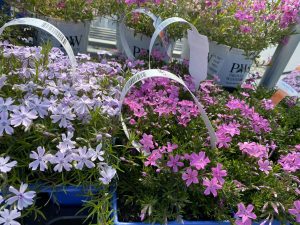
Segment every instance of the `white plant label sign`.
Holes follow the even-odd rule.
[[[65,36],[69,42],[75,54],[82,53],[86,53],[87,50],[88,38],[90,23],[89,21],[83,22],[77,22],[77,23],[70,21],[65,21],[53,19],[52,18],[42,17],[42,19],[48,22],[58,28]],[[40,45],[48,40],[51,41],[53,47],[57,47],[63,50],[63,46],[52,36],[47,33],[40,31],[38,31],[37,36],[37,44]]]

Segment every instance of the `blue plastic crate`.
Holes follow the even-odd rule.
[[[112,202],[113,206],[113,213],[114,221],[114,225],[152,225],[152,224],[140,222],[123,222],[119,221],[117,211],[118,213],[117,200],[117,195],[118,194],[114,193]],[[230,225],[230,222],[226,221],[223,222],[219,221],[185,221],[184,219],[184,225]],[[175,221],[170,221],[172,222],[168,222],[168,225],[183,225]],[[277,221],[273,221],[272,224],[273,225],[280,225],[281,223]],[[261,223],[253,223],[253,225],[258,225]],[[161,225],[159,224],[154,224],[157,225]]]
[[[44,193],[48,193],[51,198],[52,201],[55,202],[59,203],[61,205],[67,205],[71,206],[82,205],[84,201],[86,201],[90,199],[90,197],[86,196],[85,196],[87,192],[92,191],[92,192],[96,192],[96,188],[92,186],[88,187],[80,186],[74,186],[68,185],[68,186],[48,187],[42,186],[38,188],[39,192]],[[35,188],[34,188],[32,189],[37,189]]]

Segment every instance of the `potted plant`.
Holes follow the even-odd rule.
[[[176,2],[168,0],[161,1],[151,0],[142,1],[138,0],[129,1],[125,0],[119,1],[103,1],[102,4],[107,6],[100,9],[100,14],[105,15],[112,15],[116,16],[118,23],[125,23],[124,27],[120,29],[123,26],[118,26],[117,35],[117,46],[120,52],[124,53],[124,48],[121,39],[122,34],[127,43],[132,54],[132,58],[136,58],[147,55],[149,48],[151,37],[155,30],[154,25],[158,25],[164,19],[177,15],[177,9]],[[155,45],[153,56],[157,59],[168,59],[167,52],[169,44],[171,44],[171,49],[176,40],[184,35],[183,32],[182,26],[172,26],[165,35],[164,41],[158,40]],[[133,13],[133,11],[139,8],[143,8],[152,13],[159,20],[155,20],[147,15],[139,13]]]
[[[248,73],[253,62],[262,50],[272,45],[284,40],[284,37],[293,34],[293,26],[298,20],[298,15],[300,8],[298,1],[263,1],[249,0],[241,1],[237,0],[223,1],[214,0],[204,1],[195,1],[179,1],[180,7],[185,9],[186,13],[182,16],[195,25],[200,33],[207,36],[211,42],[210,45],[210,50],[208,72],[211,76],[216,75],[219,77],[221,86],[232,87],[236,87],[241,84]]]
[[[43,47],[18,47],[1,41],[0,51],[1,69],[0,84],[0,188],[0,224],[18,224],[21,216],[33,217],[41,214],[41,209],[33,204],[40,199],[36,197],[38,193],[47,192],[53,201],[63,204],[82,205],[92,211],[86,219],[95,218],[98,224],[109,224],[110,204],[109,184],[116,174],[116,166],[118,161],[114,156],[112,151],[119,128],[118,117],[119,110],[118,99],[118,86],[123,79],[120,75],[121,65],[115,62],[99,63],[91,60],[89,56],[78,54],[77,59],[78,66],[75,71],[70,70],[70,62],[60,49],[56,48],[51,49],[49,45]]]
[[[300,137],[299,129],[293,129],[292,118],[285,103],[281,103],[275,108],[269,99],[274,92],[256,88],[250,80],[237,91],[233,93],[226,92],[212,81],[204,81],[200,86],[200,91],[195,92],[203,104],[210,119],[215,128],[218,140],[216,149],[210,149],[207,131],[199,115],[199,111],[195,103],[191,99],[187,91],[174,82],[165,78],[150,78],[136,85],[129,93],[125,99],[123,117],[131,133],[129,144],[134,140],[141,145],[141,153],[131,146],[118,152],[122,158],[117,186],[117,195],[114,202],[116,217],[115,224],[181,224],[184,220],[184,224],[224,224],[230,224],[251,224],[255,222],[263,224],[276,224],[289,222],[296,225],[299,221],[299,149]],[[183,76],[186,72],[182,72],[179,65],[172,67],[166,68]],[[186,76],[186,82],[189,88],[195,91],[190,77]]]
[[[75,54],[80,53],[84,53],[87,51],[88,37],[89,32],[90,22],[97,14],[97,10],[100,6],[97,0],[59,0],[61,1],[53,0],[42,1],[38,0],[26,0],[21,2],[16,0],[7,2],[20,11],[26,11],[28,16],[35,17],[45,20],[57,27],[67,38],[71,45]],[[59,42],[49,35],[39,30],[37,32],[36,42],[37,46],[39,46],[49,40],[52,42],[53,47],[58,47],[63,49]]]

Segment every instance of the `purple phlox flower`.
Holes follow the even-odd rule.
[[[299,152],[293,151],[295,152],[290,153],[285,156],[281,156],[278,162],[282,166],[284,171],[291,172],[295,172],[300,169],[300,152]]]
[[[157,166],[157,162],[156,161],[161,158],[162,158],[162,154],[161,154],[160,150],[153,150],[149,156],[147,157],[147,161],[144,163],[146,167],[147,166]]]
[[[50,163],[52,164],[56,164],[54,168],[54,171],[62,172],[63,169],[67,170],[65,171],[70,171],[72,167],[73,166],[69,163],[73,161],[73,156],[70,154],[66,154],[61,152],[57,152],[53,158],[52,156]]]
[[[91,158],[92,161],[94,161],[98,159],[100,161],[104,161],[103,154],[104,156],[104,151],[102,151],[102,143],[101,143],[97,145],[95,151],[93,148],[89,148],[89,152],[90,150],[93,154],[93,156]]]
[[[4,199],[0,194],[0,204],[3,204],[1,203],[5,200]]]
[[[94,155],[94,151],[90,150],[87,150],[87,147],[85,146],[83,147],[78,148],[78,155],[77,155],[74,157],[77,162],[76,168],[80,170],[82,170],[84,165],[90,169],[91,168],[95,167],[95,165],[91,160],[91,159]]]
[[[237,217],[241,218],[241,222],[240,220],[239,224],[247,225],[249,224],[251,225],[251,219],[256,219],[257,217],[253,212],[254,206],[250,204],[247,207],[247,209],[243,203],[239,203],[238,206],[238,212],[236,214]]]
[[[22,125],[26,128],[24,129],[27,130],[30,126],[32,124],[32,120],[38,118],[35,112],[34,111],[29,109],[24,106],[20,106],[20,108],[19,109],[15,109],[11,115],[11,125],[13,125],[15,127]]]
[[[55,123],[59,122],[59,127],[64,128],[68,127],[69,123],[70,123],[69,120],[74,120],[75,116],[76,117],[74,113],[72,113],[72,108],[65,106],[59,105],[58,107],[53,109],[52,114],[54,114],[49,117],[51,118],[53,123]]]
[[[180,162],[180,157],[181,156],[177,155],[175,157],[171,155],[170,156],[169,158],[171,159],[167,162],[167,166],[173,169],[173,172],[178,172],[178,167],[182,167],[184,166],[183,162]]]
[[[36,96],[34,97],[29,98],[31,99],[27,99],[25,103],[29,109],[30,111],[31,109],[34,113],[39,115],[39,117],[43,118],[48,115],[48,111],[50,104],[50,102],[46,99],[44,100],[40,99]]]
[[[33,203],[33,198],[35,197],[36,193],[37,192],[31,191],[25,192],[28,186],[28,184],[24,184],[22,182],[19,190],[18,190],[11,186],[9,187],[9,191],[15,195],[15,196],[8,198],[6,201],[7,204],[11,205],[15,202],[17,201],[17,208],[18,210],[22,210],[30,205],[34,204]]]
[[[258,162],[259,167],[259,171],[260,169],[261,171],[267,173],[265,174],[269,174],[269,171],[273,169],[272,168],[270,165],[270,161],[268,160],[264,160],[260,159]]]
[[[290,214],[294,215],[295,217],[296,215],[296,222],[300,222],[300,200],[298,200],[294,202],[294,208],[288,210]]]
[[[169,153],[178,148],[178,145],[176,144],[172,144],[169,142],[167,142],[167,152],[169,152]]]
[[[212,168],[212,173],[214,178],[215,178],[219,181],[221,185],[224,184],[225,181],[223,177],[227,176],[227,172],[226,170],[222,170],[222,164],[218,163],[217,162],[217,167]]]
[[[143,150],[147,152],[148,154],[150,151],[150,150],[154,149],[153,137],[152,135],[148,135],[144,133],[141,140],[140,141],[141,145],[142,143],[143,149]]]
[[[45,171],[45,169],[48,169],[47,163],[51,158],[52,156],[50,154],[46,154],[45,156],[45,152],[46,152],[44,147],[39,146],[37,149],[37,152],[33,151],[31,152],[30,157],[31,159],[35,159],[34,161],[29,164],[29,168],[31,168],[33,170],[37,170],[38,167],[40,167],[40,171]]]
[[[17,211],[17,209],[10,210],[6,209],[2,210],[4,211],[0,211],[0,224],[7,225],[22,225],[18,222],[14,220],[18,218],[21,216],[21,213]]]
[[[275,106],[274,105],[272,101],[273,100],[268,99],[264,99],[261,101],[262,107],[266,110],[273,110]]]
[[[0,113],[0,137],[3,136],[4,130],[6,134],[11,135],[14,131],[12,127],[11,126],[11,122],[9,118],[8,120],[8,112],[6,111],[4,111]]]
[[[12,105],[14,101],[13,99],[12,101],[12,98],[2,99],[4,98],[0,97],[0,113],[4,111],[4,112],[8,111],[12,111],[16,108],[14,107],[16,106]]]
[[[193,170],[190,168],[188,168],[185,173],[182,174],[182,178],[186,183],[187,186],[189,186],[193,183],[197,184],[198,182],[199,184],[198,176],[198,172],[197,170]]]
[[[244,106],[245,102],[238,99],[232,99],[225,105],[231,110],[242,109]]]
[[[67,136],[66,134],[62,134],[62,142],[59,142],[59,146],[58,144],[57,147],[60,151],[64,153],[64,152],[68,152],[75,148],[76,142],[74,141],[72,141],[72,139],[74,135],[74,133],[72,132],[67,132]]]
[[[99,180],[104,184],[109,184],[116,174],[116,170],[112,167],[106,164],[99,166],[101,178],[100,176]]]
[[[7,156],[5,157],[0,157],[0,172],[5,173],[10,172],[8,171],[12,171],[10,170],[18,164],[16,163],[18,162],[14,161],[9,162],[10,158],[11,157]]]
[[[87,97],[88,96],[84,96],[80,98],[75,101],[74,100],[74,104],[73,107],[76,113],[80,115],[84,114],[89,113],[89,110],[92,109],[93,105],[94,105],[94,101]]]
[[[214,177],[210,181],[208,178],[204,178],[203,181],[203,185],[207,187],[206,188],[204,192],[205,195],[209,195],[211,192],[215,198],[217,195],[217,190],[218,190],[222,189],[222,185],[219,184],[218,179]]]
[[[253,157],[261,159],[262,158],[268,158],[268,150],[265,146],[258,144],[254,142],[248,143],[250,142],[245,142],[243,143],[238,143],[238,145],[241,151],[248,154]]]
[[[195,167],[197,170],[204,169],[205,167],[210,161],[208,157],[206,157],[205,152],[201,151],[198,155],[196,153],[192,153],[192,155],[190,157],[190,165]]]

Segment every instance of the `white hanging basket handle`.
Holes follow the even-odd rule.
[[[200,35],[198,31],[194,25],[183,19],[178,17],[173,17],[165,20],[159,24],[152,36],[149,49],[149,70],[151,67],[151,54],[155,41],[157,37],[165,28],[174,23],[184,23],[190,26],[191,30],[188,30],[188,40],[190,47],[190,52],[189,71],[193,79],[196,89],[198,89],[200,82],[207,78],[208,57],[209,49],[209,44],[208,39],[205,35]]]
[[[212,149],[216,148],[216,146],[217,138],[213,127],[206,113],[202,104],[201,104],[193,93],[187,86],[183,80],[179,77],[167,71],[156,69],[148,69],[150,70],[145,70],[138,73],[131,77],[126,83],[122,90],[120,101],[120,118],[124,132],[128,139],[130,139],[130,135],[121,113],[124,100],[126,95],[133,86],[138,82],[148,78],[159,77],[171,79],[179,83],[186,88],[191,95],[192,97],[199,109],[201,117],[204,122],[209,134],[210,138],[210,144]],[[141,145],[136,142],[132,142],[133,146],[139,151],[141,151]]]
[[[128,58],[132,60],[136,59],[135,58],[131,50],[130,49],[128,42],[125,36],[125,22],[128,15],[134,13],[140,13],[149,16],[153,21],[153,25],[155,29],[158,27],[162,20],[161,19],[161,18],[156,16],[151,12],[147,9],[143,8],[138,8],[125,15],[119,25],[119,33],[122,46],[127,57]],[[165,41],[166,36],[162,32],[160,36],[164,45],[167,50],[169,56],[170,53],[169,49],[170,50],[172,46],[166,39]]]
[[[43,20],[35,18],[31,18],[27,17],[28,18],[23,18],[15,19],[3,25],[0,29],[0,34],[1,36],[3,32],[6,27],[18,25],[27,25],[35,27],[43,30],[47,32],[57,39],[63,47],[65,50],[70,60],[70,62],[73,73],[76,69],[77,64],[76,59],[74,53],[67,39],[61,31],[57,28],[51,24]]]

